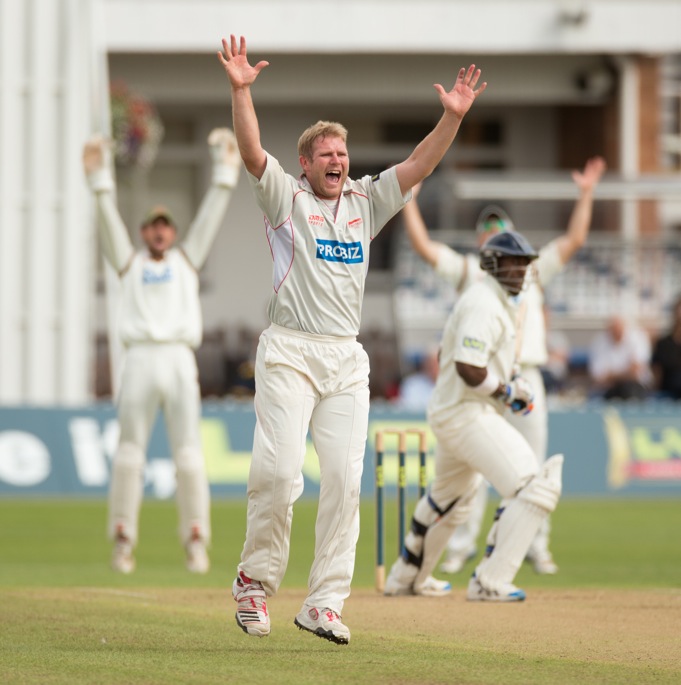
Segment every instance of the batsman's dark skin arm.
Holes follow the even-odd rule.
[[[457,372],[468,386],[475,387],[481,384],[487,376],[487,367],[478,367],[460,362],[455,363]],[[498,398],[506,395],[505,383],[500,382],[498,388],[490,395],[493,397]]]

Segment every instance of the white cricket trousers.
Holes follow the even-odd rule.
[[[431,427],[437,440],[435,468],[435,477],[430,489],[430,496],[442,508],[447,507],[452,501],[478,487],[477,473],[481,473],[503,498],[511,498],[538,473],[538,466],[534,453],[524,437],[491,407],[475,403],[469,403],[468,407],[460,408],[452,418],[439,424],[433,423]]]
[[[509,410],[504,414],[510,424],[520,432],[530,445],[536,457],[540,469],[546,459],[548,435],[548,412],[546,394],[542,377],[538,368],[533,366],[523,366],[520,373],[532,386],[534,392],[533,411],[526,415],[513,413]],[[472,513],[467,523],[458,527],[447,545],[448,554],[454,556],[465,556],[476,550],[476,542],[486,509],[489,487],[488,483],[483,482],[476,497]],[[534,557],[542,558],[548,555],[550,520],[548,515],[542,523],[528,554]]]
[[[201,401],[196,360],[193,350],[183,344],[148,343],[130,346],[125,353],[118,402],[118,416],[120,427],[119,445],[113,463],[109,500],[109,534],[112,538],[120,529],[135,545],[137,540],[139,512],[143,495],[145,456],[150,435],[157,417],[159,408],[163,409],[171,453],[176,468],[179,533],[181,542],[185,545],[195,530],[208,544],[210,540],[210,496],[200,438]]]
[[[309,577],[306,605],[330,608],[340,614],[345,600],[350,593],[359,528],[359,499],[369,415],[369,363],[367,354],[355,339],[320,336],[289,330],[273,324],[261,335],[257,351],[255,375],[256,390],[255,399],[256,422],[252,460],[248,482],[247,532],[239,569],[247,576],[262,583],[268,596],[275,595],[281,583],[287,566],[294,503],[303,492],[303,466],[308,428],[319,459],[320,475],[319,505],[315,529],[315,554]]]

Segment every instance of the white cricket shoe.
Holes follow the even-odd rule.
[[[118,532],[115,539],[111,562],[111,567],[114,571],[125,574],[130,574],[135,570],[136,562],[133,553],[133,548],[132,544],[128,538],[120,532]]]
[[[208,573],[210,566],[210,561],[206,547],[206,543],[201,534],[198,528],[192,528],[192,533],[188,543],[185,546],[185,551],[187,554],[187,570],[191,573]]]
[[[538,556],[528,556],[527,559],[532,565],[535,572],[541,575],[552,575],[557,574],[559,569],[557,565],[554,561],[550,552],[546,552],[544,555]]]
[[[502,584],[494,589],[483,587],[476,575],[474,573],[469,582],[467,593],[467,600],[472,601],[511,602],[525,601],[526,595],[524,591],[511,584]]]
[[[423,583],[416,585],[415,583],[412,589],[414,594],[419,596],[434,597],[441,597],[451,593],[452,588],[451,584],[447,581],[437,579],[432,576],[428,576]]]
[[[350,631],[348,627],[342,623],[341,616],[333,610],[328,608],[324,608],[310,607],[305,604],[294,620],[295,625],[301,630],[305,630],[337,644],[348,644],[350,640]]]
[[[186,555],[186,567],[188,571],[198,574],[204,574],[208,572],[210,568],[210,562],[207,551],[206,545],[203,539],[197,535],[193,535],[185,547]]]
[[[232,593],[237,605],[237,610],[235,616],[238,625],[247,634],[258,637],[263,637],[270,634],[270,621],[266,603],[266,593],[261,583],[247,577],[243,572],[239,571],[237,578],[233,581]]]
[[[455,574],[462,570],[467,561],[471,560],[477,555],[477,550],[475,547],[470,550],[462,553],[448,553],[439,567],[441,572],[449,574]]]

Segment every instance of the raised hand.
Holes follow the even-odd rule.
[[[597,156],[589,159],[586,163],[583,171],[573,171],[572,176],[573,180],[580,190],[589,190],[595,187],[600,180],[607,167],[605,160],[601,157]]]
[[[459,72],[455,83],[452,89],[448,92],[439,84],[434,84],[435,89],[437,90],[441,101],[446,111],[450,112],[462,118],[470,108],[477,97],[484,91],[487,86],[486,82],[482,83],[479,88],[475,89],[481,74],[481,70],[475,68],[475,65],[471,64],[468,69],[461,68]]]
[[[215,128],[210,133],[207,140],[213,162],[217,164],[224,164],[230,166],[239,166],[241,161],[236,138],[233,132],[228,128]]]
[[[270,64],[266,61],[260,61],[255,66],[251,66],[248,61],[247,56],[246,39],[241,35],[238,47],[235,35],[230,35],[230,42],[223,38],[222,41],[223,51],[217,53],[220,60],[229,78],[232,88],[247,88],[254,82],[262,69]]]
[[[88,139],[85,144],[83,150],[83,166],[86,174],[91,174],[107,168],[109,162],[110,150],[110,142],[102,136],[97,134]]]

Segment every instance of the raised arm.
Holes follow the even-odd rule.
[[[218,57],[224,68],[230,81],[231,86],[233,125],[240,153],[247,170],[259,180],[266,169],[266,154],[261,144],[259,126],[252,99],[250,89],[261,70],[270,64],[265,61],[258,62],[254,67],[248,63],[245,37],[241,36],[238,47],[235,35],[231,35],[229,44],[226,39],[222,39],[223,52],[218,52]]]
[[[417,198],[421,188],[420,183],[413,187],[412,199],[405,205],[402,211],[405,229],[407,235],[413,250],[425,261],[433,267],[437,265],[440,243],[433,241],[430,237],[429,233],[418,205]]]
[[[98,135],[90,138],[86,143],[83,150],[83,164],[88,184],[95,196],[99,216],[100,236],[102,250],[105,257],[119,275],[125,271],[134,253],[134,249],[127,230],[117,209],[114,199],[114,183],[110,167],[110,144],[102,137]]]
[[[445,111],[435,127],[404,162],[397,165],[397,177],[403,194],[432,173],[452,143],[458,131],[461,122],[475,100],[487,87],[486,81],[475,91],[481,72],[472,65],[467,69],[461,68],[453,88],[448,92],[439,84],[434,85]]]
[[[586,242],[591,224],[593,204],[593,193],[606,168],[605,160],[600,157],[593,157],[587,161],[583,171],[572,171],[572,177],[579,190],[579,196],[574,206],[568,225],[566,233],[557,239],[558,250],[563,263],[568,262],[572,257]]]
[[[235,137],[232,131],[225,127],[212,130],[207,139],[212,159],[212,172],[211,185],[202,202],[198,212],[187,233],[182,245],[182,249],[192,265],[198,270],[203,266],[221,225],[239,175],[241,162]]]

